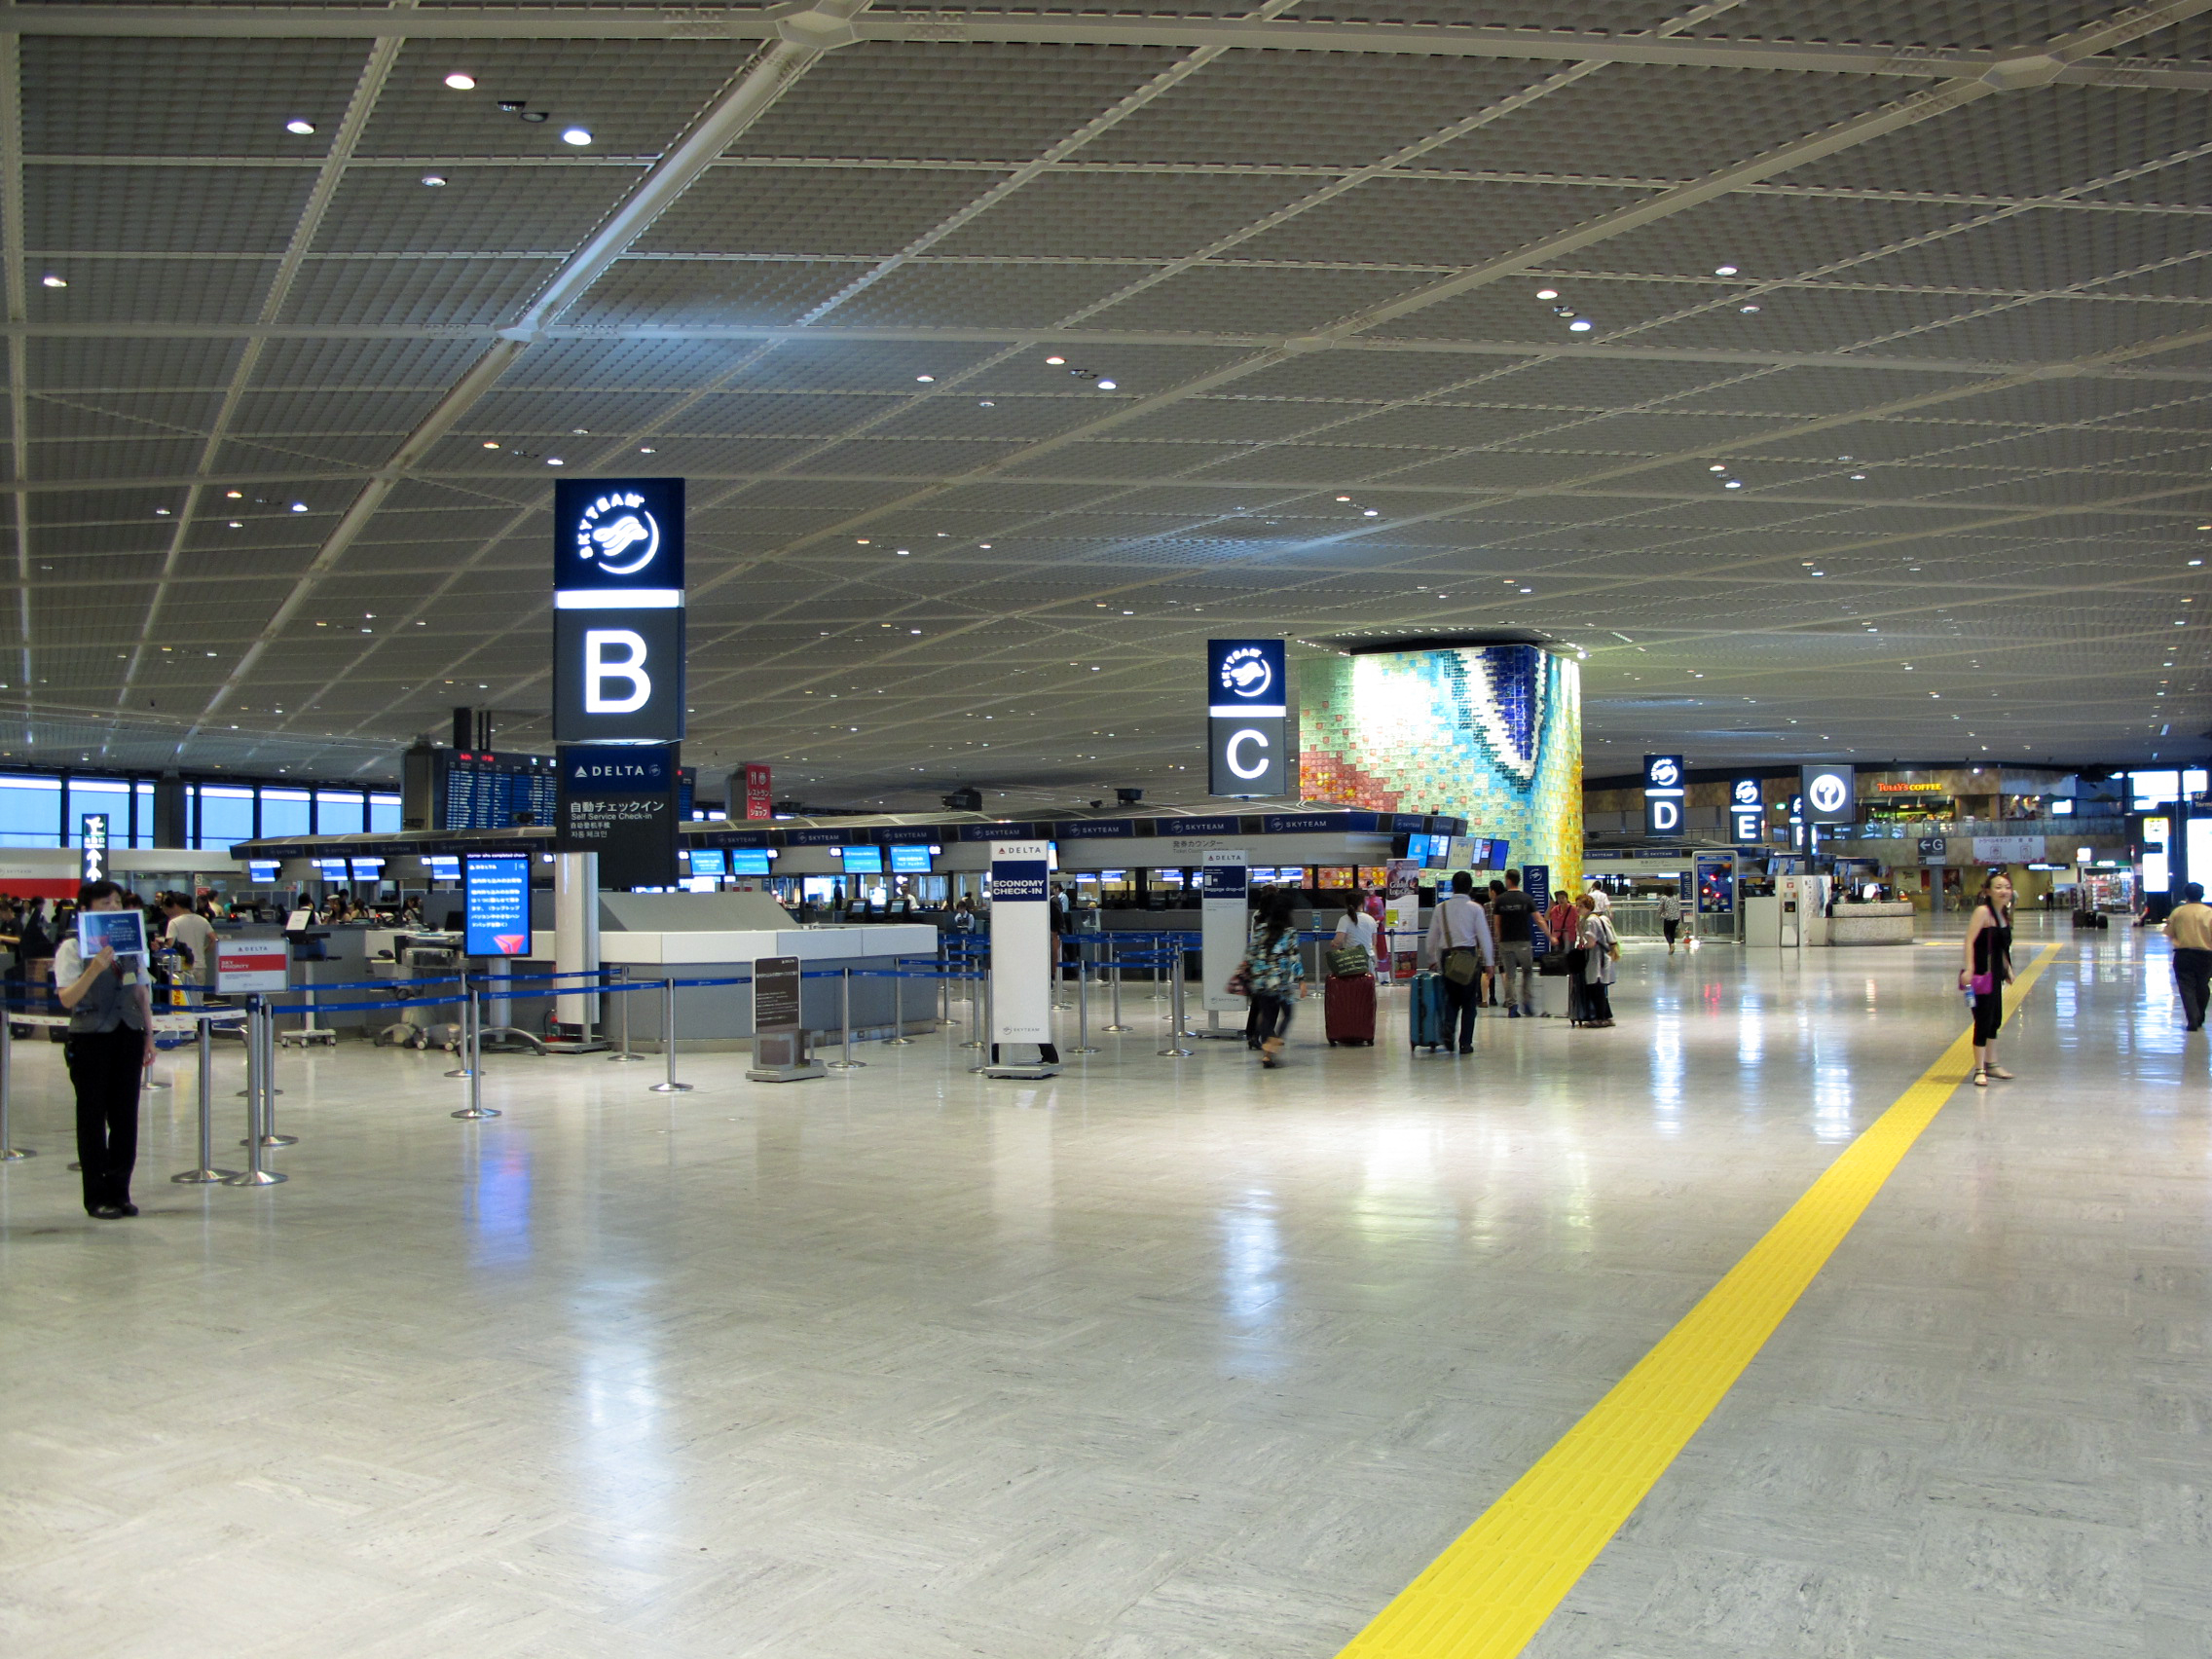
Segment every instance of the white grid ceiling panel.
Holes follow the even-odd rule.
[[[407,433],[407,427],[395,426],[385,430],[350,434],[302,434],[288,438],[265,435],[257,438],[230,437],[218,449],[212,467],[218,473],[315,472],[325,474],[367,473],[385,462]]]
[[[1390,177],[1374,178],[1243,243],[1234,250],[1236,259],[1388,264],[1455,268],[1481,263],[1647,198],[1649,190]]]
[[[317,253],[487,252],[566,252],[586,237],[639,180],[641,169],[606,167],[556,168],[437,164],[422,167],[350,167],[322,220],[314,246]],[[423,182],[433,177],[445,181],[436,187]]]
[[[1046,172],[940,240],[933,251],[942,255],[1044,258],[1165,259],[1190,255],[1319,189],[1327,180],[1307,176],[1293,177],[1061,170]]]
[[[1053,436],[1095,420],[1100,407],[1088,396],[1063,394],[983,399],[950,395],[911,401],[903,410],[872,428],[872,435],[883,437],[928,436],[933,437],[1002,438],[1011,434],[1032,441]],[[1132,429],[1136,423],[1117,428],[1116,436],[1130,438],[1151,435]]]
[[[1881,199],[1735,194],[1724,196],[1567,255],[1545,269],[1568,276],[1584,271],[1680,276],[1714,280],[1717,266],[1735,265],[1740,276],[1718,292],[1747,291],[1756,284],[1856,261],[1872,252],[1964,224],[1994,211],[1987,205]],[[1851,279],[1864,279],[1865,266],[1852,266]],[[2087,219],[2117,216],[2077,214]]]
[[[47,395],[32,391],[29,437],[38,440],[100,437],[152,437],[166,431],[200,431],[211,421],[220,405],[220,393],[209,390],[166,394],[139,391],[102,395],[96,392]]]
[[[632,249],[638,253],[716,253],[889,256],[989,190],[1004,175],[988,171],[907,168],[754,167],[729,163],[712,169],[647,230]]]
[[[2035,45],[2110,15],[2112,9],[2098,0],[1769,0],[1764,4],[1727,13],[1690,33],[1737,38],[1816,41],[1937,49],[1987,50]]]
[[[1414,274],[1346,270],[1201,267],[1177,275],[1085,320],[1085,328],[1235,333],[1297,333],[1319,329],[1411,291],[1433,278]]]
[[[863,43],[821,59],[794,89],[730,147],[732,156],[815,158],[835,157],[966,161],[1024,160],[1058,141],[1180,61],[1183,54],[1150,49]]]
[[[255,362],[253,385],[258,389],[308,387],[368,392],[385,387],[422,387],[442,390],[482,354],[490,342],[480,340],[278,339],[266,340]]]
[[[1346,166],[1366,166],[1481,111],[1544,78],[1551,66],[1506,60],[1365,56],[1229,52],[1085,148],[1085,160],[1155,163],[1198,162]]]
[[[1609,63],[1590,75],[1430,154],[1422,166],[1612,178],[1694,178],[1908,95],[1910,88],[1886,78],[1812,75],[1781,77],[1737,70]]]
[[[452,259],[414,263],[310,261],[302,267],[285,299],[279,320],[290,323],[358,323],[423,326],[488,325],[503,319],[538,288],[557,266],[547,259]]]
[[[24,237],[30,252],[66,267],[69,253],[90,251],[280,253],[284,250],[314,181],[313,172],[300,168],[39,166],[24,168]],[[73,278],[91,280],[92,266],[63,271]]]
[[[1980,361],[1988,358],[1917,334],[1982,309],[1991,302],[1972,295],[1801,286],[1774,291],[1760,298],[1760,312],[1747,315],[1731,305],[1638,331],[1634,343],[1641,347],[1706,349],[1809,354],[1878,346],[1882,354],[1894,357],[1928,355]]]
[[[937,265],[911,264],[890,274],[839,307],[834,324],[853,327],[1019,329],[1044,327],[1104,299],[1149,274],[1142,266]]]
[[[1778,181],[1878,190],[1914,191],[1997,197],[2046,196],[2163,158],[2205,141],[2198,94],[2057,84],[2028,94],[2001,92],[1962,107],[1939,120],[1923,123],[1802,166]]]
[[[403,46],[356,152],[365,157],[462,156],[573,157],[576,151],[560,139],[564,129],[578,125],[594,134],[593,154],[622,156],[654,156],[698,114],[752,55],[751,47],[723,41],[509,41],[415,39]],[[497,107],[501,100],[519,100],[549,119],[532,124]],[[475,76],[474,91],[456,91],[444,86],[444,76],[458,69]]]
[[[2212,215],[2098,214],[2059,209],[2035,209],[1857,266],[1849,279],[1885,284],[2037,292],[2092,283],[2101,294],[2203,296],[2208,289],[2204,256],[2212,251]]]
[[[239,324],[256,321],[276,263],[272,257],[204,262],[181,259],[113,258],[77,270],[66,288],[30,287],[29,318],[35,324],[88,324],[112,326],[154,323]]]
[[[136,437],[102,441],[45,441],[34,438],[29,446],[29,478],[39,482],[116,481],[141,476],[188,475],[196,468],[203,445],[190,437],[160,439]]]
[[[1377,340],[1456,339],[1563,346],[1632,335],[1639,346],[1659,338],[1643,329],[1655,320],[1726,299],[1726,290],[1714,284],[1608,279],[1531,278],[1516,276],[1439,302],[1383,324],[1371,332]],[[1577,335],[1568,325],[1577,318],[1592,320],[1596,330]],[[1555,289],[1560,297],[1552,302],[1534,298],[1541,287]],[[1740,328],[1739,313],[1731,304],[1725,315]],[[1564,306],[1572,315],[1558,314]]]
[[[23,148],[29,156],[236,156],[320,159],[346,109],[369,52],[368,42],[194,38],[151,39],[26,36],[22,37]],[[286,122],[296,118],[313,123],[318,131],[305,136],[287,132]]]
[[[1889,349],[1900,355],[1932,354],[1949,357],[2027,363],[2064,361],[2083,353],[2103,353],[2212,329],[2212,304],[2173,302],[2105,304],[2084,300],[2050,299],[2032,302],[1980,316],[1962,318],[1931,333],[1899,342]]]
[[[1771,414],[1784,419],[1825,419],[1857,411],[1877,409],[1915,398],[1970,391],[1976,386],[1995,384],[1995,373],[1936,369],[1856,368],[1793,365],[1700,390],[1686,390],[1673,406],[1685,409],[1719,409]],[[1979,406],[1954,400],[1939,407],[1942,414],[1959,413],[1972,419]]]
[[[730,326],[788,325],[866,269],[864,265],[820,262],[764,264],[659,259],[627,259],[617,262],[562,318],[568,326],[607,328],[693,324]]]
[[[1329,426],[1332,434],[1368,442],[1366,422],[1374,418],[1365,404],[1314,401],[1281,401],[1231,396],[1199,396],[1171,404],[1127,422],[1115,428],[1115,436],[1124,440],[1197,440],[1242,443],[1272,442]],[[1419,440],[1444,444],[1454,441],[1449,435]],[[1386,434],[1374,437],[1375,442],[1394,441]],[[1344,422],[1360,423],[1355,426],[1339,425]]]

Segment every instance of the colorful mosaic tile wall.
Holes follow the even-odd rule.
[[[1466,817],[1470,835],[1509,837],[1512,864],[1549,864],[1555,881],[1580,873],[1582,847],[1582,741],[1578,663],[1530,645],[1507,645],[1306,658],[1299,667],[1300,776],[1303,799],[1396,811],[1435,810]]]

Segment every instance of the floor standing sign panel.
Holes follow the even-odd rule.
[[[1209,1014],[1234,1012],[1241,1014],[1247,1011],[1246,999],[1229,994],[1225,984],[1246,957],[1249,946],[1248,871],[1246,852],[1238,849],[1205,852],[1201,872],[1202,1007]]]
[[[753,964],[753,1065],[746,1074],[750,1080],[767,1082],[796,1081],[826,1076],[826,1067],[806,1054],[802,1017],[802,968],[797,957],[756,958]]]
[[[1056,1072],[1058,1060],[1051,1028],[1051,936],[1050,923],[1049,846],[1044,842],[991,842],[990,897],[991,1000],[990,1063],[985,1069],[993,1075],[1043,1077]],[[1017,1049],[1035,1049],[1038,1058],[1025,1062],[1014,1053]]]

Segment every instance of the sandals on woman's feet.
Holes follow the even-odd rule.
[[[1987,1088],[1989,1080],[1989,1073],[1986,1067],[1977,1066],[1973,1072],[1972,1080],[1974,1087]]]
[[[2009,1071],[1994,1065],[1986,1067],[1987,1076],[1995,1079],[2009,1081],[2013,1079],[2014,1075]]]

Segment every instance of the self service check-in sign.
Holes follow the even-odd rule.
[[[1274,640],[1208,642],[1207,682],[1210,793],[1215,795],[1242,797],[1277,796],[1289,793],[1291,757],[1288,754],[1286,660],[1282,641]]]
[[[684,481],[679,478],[562,479],[555,485],[555,595],[554,736],[561,743],[676,742],[684,735]]]

